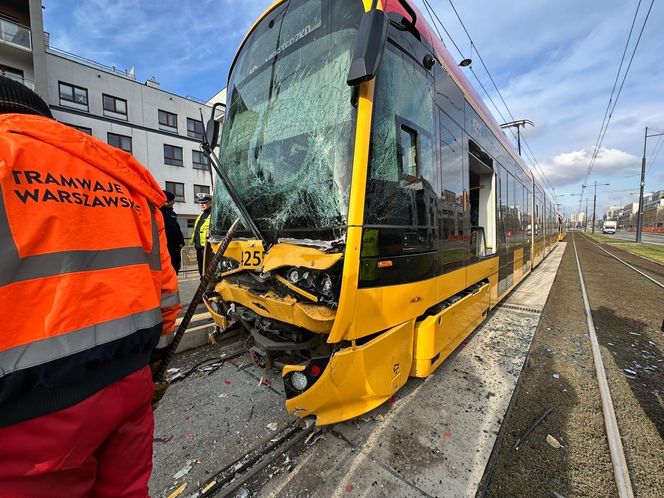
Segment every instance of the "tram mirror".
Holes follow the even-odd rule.
[[[364,14],[361,21],[354,49],[353,57],[347,79],[348,86],[353,86],[372,79],[376,76],[382,57],[385,47],[389,23],[388,17],[383,11],[372,9]]]
[[[214,148],[216,144],[224,119],[224,114],[217,115],[217,109],[220,107],[225,107],[225,105],[221,103],[215,103],[213,106],[210,117],[208,120],[207,125],[205,131],[206,136],[206,140],[209,145]]]

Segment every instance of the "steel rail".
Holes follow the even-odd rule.
[[[587,323],[596,375],[598,381],[601,397],[603,414],[613,468],[614,477],[616,484],[619,498],[633,498],[634,495],[615,414],[612,400],[597,338],[588,298],[581,268],[574,236],[572,236],[577,266],[581,287]]]
[[[229,464],[202,483],[193,495],[199,498],[206,498],[214,496],[225,497],[229,496],[248,481],[252,479],[277,459],[315,430],[315,426],[302,426],[296,423],[287,426],[281,429],[274,438],[263,444],[253,448],[236,460]]]
[[[597,247],[612,257],[630,268],[640,274],[660,287],[664,289],[664,284],[654,279],[648,275],[626,262],[616,256],[603,248],[597,244],[590,240],[588,240],[589,242]]]

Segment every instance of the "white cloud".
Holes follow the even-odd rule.
[[[553,157],[551,161],[540,164],[546,175],[555,187],[560,187],[572,184],[578,184],[584,180],[593,155],[593,149],[589,148],[559,154]],[[600,177],[625,176],[640,171],[641,159],[622,150],[609,148],[601,148],[598,153],[593,166],[593,177],[600,176]]]

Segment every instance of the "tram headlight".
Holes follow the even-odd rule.
[[[303,391],[307,388],[308,384],[308,380],[305,374],[301,372],[296,371],[291,373],[290,382],[294,389],[298,391]]]
[[[331,297],[333,293],[333,285],[331,277],[327,274],[323,274],[318,278],[316,287],[318,292],[327,297]]]
[[[288,271],[287,276],[288,280],[292,283],[294,284],[298,283],[301,278],[301,273],[299,269],[297,268],[293,268]]]
[[[235,269],[240,266],[238,261],[232,258],[228,257],[224,257],[219,263],[218,270],[221,273],[227,272]]]

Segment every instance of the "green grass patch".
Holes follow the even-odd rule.
[[[637,244],[635,243],[629,246],[621,247],[623,249],[627,251],[650,259],[662,264],[664,264],[664,246],[660,246],[651,244]]]
[[[611,237],[601,234],[597,233],[593,234],[591,232],[587,232],[586,235],[600,242],[605,243],[613,244],[614,243],[633,243],[633,241],[619,239],[615,237]]]
[[[585,233],[590,237],[600,242],[615,246],[628,252],[648,258],[664,265],[664,246],[651,244],[641,243],[638,244],[632,241],[622,240],[600,234]]]

